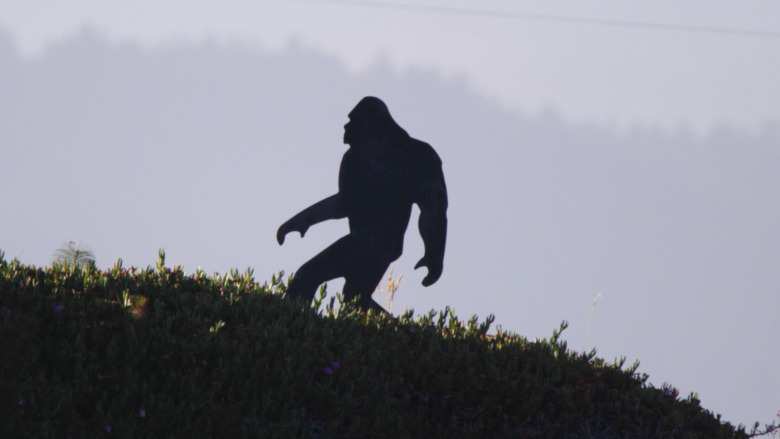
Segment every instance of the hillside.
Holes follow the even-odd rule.
[[[0,437],[386,437],[641,438],[745,438],[749,435],[702,408],[694,394],[682,399],[673,387],[653,388],[635,366],[607,362],[594,355],[571,352],[559,338],[565,323],[547,340],[532,341],[500,329],[488,336],[491,319],[460,321],[450,309],[414,317],[410,311],[399,318],[360,313],[348,304],[335,308],[333,299],[324,300],[324,289],[314,307],[304,308],[283,298],[285,284],[281,274],[260,286],[250,272],[208,276],[200,271],[188,275],[179,267],[166,267],[162,251],[157,266],[144,269],[122,267],[121,259],[109,270],[65,265],[39,268],[0,258],[0,391]]]

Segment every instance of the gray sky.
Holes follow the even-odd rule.
[[[443,13],[357,6],[359,2],[263,1],[172,1],[160,3],[123,0],[108,2],[93,0],[66,3],[48,0],[31,2],[1,0],[0,23],[10,30],[25,53],[32,53],[90,23],[118,39],[132,39],[152,46],[178,40],[211,39],[240,42],[281,49],[294,40],[338,57],[353,71],[362,71],[383,59],[401,71],[415,65],[433,69],[447,76],[465,76],[488,96],[512,108],[535,112],[553,107],[572,120],[600,121],[626,128],[637,124],[673,128],[683,124],[699,132],[720,122],[756,130],[767,120],[780,120],[780,87],[774,79],[780,76],[780,61],[776,56],[779,37],[754,37],[728,33],[666,30],[628,25],[571,24],[567,18],[745,30],[779,32],[780,3],[763,0],[733,1],[717,0],[657,1],[485,1],[411,1],[407,4],[506,12],[505,18],[494,15]],[[524,19],[524,14],[559,17],[563,20]]]
[[[335,191],[335,176],[343,147],[339,141],[347,113],[364,93],[383,96],[399,123],[414,136],[432,143],[443,158],[451,202],[450,231],[444,275],[438,284],[424,290],[419,284],[424,274],[411,270],[422,250],[412,221],[403,258],[393,265],[404,275],[393,311],[406,304],[420,311],[452,305],[460,316],[496,314],[498,324],[531,338],[548,336],[563,318],[572,324],[565,336],[573,349],[595,346],[602,357],[637,359],[656,385],[669,381],[685,394],[696,390],[707,407],[735,423],[769,422],[780,407],[779,355],[769,347],[780,333],[777,262],[780,258],[779,222],[780,110],[780,38],[699,29],[778,30],[780,4],[766,1],[540,2],[446,2],[449,6],[503,12],[507,15],[448,13],[302,1],[212,2],[84,1],[74,4],[0,0],[0,30],[8,33],[27,64],[11,63],[0,40],[0,64],[20,69],[1,72],[16,81],[0,104],[6,161],[0,167],[3,191],[0,248],[27,263],[45,265],[61,242],[72,239],[92,246],[104,267],[121,256],[128,265],[152,265],[159,247],[167,249],[170,262],[217,271],[252,266],[260,279],[279,269],[291,271],[346,230],[344,222],[318,225],[302,240],[291,236],[282,248],[273,241],[276,227],[295,212]],[[669,30],[635,23],[679,25],[691,30]],[[612,24],[572,23],[568,19],[605,20]],[[603,295],[586,328],[593,298]],[[434,7],[445,2],[409,2]],[[268,82],[252,84],[253,75]]]

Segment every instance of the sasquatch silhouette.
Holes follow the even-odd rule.
[[[348,217],[350,233],[338,240],[300,267],[288,287],[287,296],[311,302],[319,285],[327,281],[341,277],[345,278],[343,297],[348,300],[358,298],[358,305],[365,310],[371,309],[385,311],[370,297],[390,264],[401,256],[403,248],[403,238],[408,225],[413,204],[417,204],[420,210],[418,227],[426,249],[424,255],[414,268],[426,267],[428,271],[422,283],[426,287],[436,282],[442,274],[447,228],[447,192],[439,156],[429,144],[413,138],[394,121],[385,103],[376,97],[364,97],[348,115],[349,121],[344,127],[344,143],[350,146],[343,156],[340,167],[337,193],[316,203],[297,214],[280,226],[277,233],[277,242],[282,245],[288,232],[298,231],[302,238],[310,226],[326,220]]]

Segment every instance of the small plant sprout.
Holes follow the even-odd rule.
[[[129,289],[124,289],[117,298],[117,302],[126,308],[130,308],[131,314],[134,318],[139,319],[146,315],[148,300],[145,296],[138,294],[131,294]],[[101,325],[104,323],[101,319]]]
[[[77,246],[74,241],[69,241],[55,251],[53,258],[53,263],[73,267],[79,267],[94,263],[95,259],[92,250],[79,244]]]
[[[225,321],[221,320],[219,320],[213,325],[209,328],[209,332],[210,334],[214,334],[218,333],[221,329],[225,327]]]
[[[601,293],[598,293],[594,298],[587,318],[585,332],[582,351],[587,351],[588,344],[589,340],[589,335],[591,324],[592,317],[595,312],[598,301],[603,297]]]
[[[393,267],[391,267],[388,273],[386,291],[388,295],[386,304],[387,304],[386,308],[388,312],[390,312],[395,293],[398,289],[400,281],[403,277],[403,273],[395,280],[393,280]],[[381,296],[382,292],[381,283],[377,285],[375,294]]]

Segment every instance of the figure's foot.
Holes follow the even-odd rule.
[[[299,285],[295,285],[294,278],[286,292],[285,297],[289,300],[294,300],[304,304],[307,306],[311,306],[311,304],[314,298],[314,292],[310,293],[302,292],[300,288],[295,288]]]
[[[292,301],[296,302],[306,307],[312,306],[311,305],[312,300],[307,300],[303,297],[291,295],[289,293],[286,295],[286,299]]]
[[[375,314],[380,315],[390,315],[390,313],[386,310],[369,296],[368,300],[363,300],[358,304],[364,311],[368,312],[369,310],[373,310]]]

